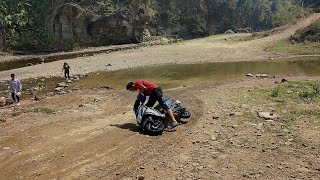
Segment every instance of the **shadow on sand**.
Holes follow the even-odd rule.
[[[131,123],[127,123],[123,124],[111,124],[110,126],[118,127],[119,128],[123,129],[127,129],[133,132],[139,132],[139,126],[137,124]]]

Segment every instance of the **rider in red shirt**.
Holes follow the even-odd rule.
[[[137,80],[134,84],[133,86],[135,87],[133,88],[139,90],[139,94],[142,94],[140,93],[147,95],[145,96],[150,96],[152,92],[152,90],[156,89],[157,87],[158,89],[158,85],[157,85],[145,80]]]
[[[156,102],[156,101],[168,112],[169,116],[173,122],[174,127],[178,125],[178,123],[175,118],[172,112],[163,101],[163,93],[160,87],[157,85],[148,81],[144,80],[137,80],[135,83],[131,82],[128,83],[126,89],[132,91],[140,90],[135,104],[135,108],[136,110],[138,103],[136,102],[140,102],[140,101],[139,97],[144,96],[149,96],[149,99],[147,103],[146,104],[147,107],[153,107]]]

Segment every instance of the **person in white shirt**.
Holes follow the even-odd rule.
[[[20,105],[20,97],[19,97],[21,94],[22,86],[21,82],[17,79],[15,79],[15,74],[11,74],[11,80],[9,81],[10,85],[9,90],[10,90],[11,96],[13,100],[13,101],[17,103],[17,105]]]

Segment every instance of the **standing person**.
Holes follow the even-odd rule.
[[[137,80],[135,83],[131,82],[128,83],[126,87],[126,89],[130,91],[134,91],[139,90],[138,97],[136,101],[140,101],[139,98],[139,97],[144,96],[149,96],[149,99],[147,103],[146,104],[147,107],[153,107],[156,102],[157,101],[165,110],[168,114],[173,123],[172,125],[167,127],[168,130],[173,129],[178,125],[178,123],[175,118],[171,109],[168,108],[166,104],[164,104],[163,99],[163,93],[160,87],[157,85],[148,81],[144,80]],[[135,109],[138,107],[134,107]],[[137,104],[136,102],[135,105]]]
[[[66,80],[70,79],[70,69],[71,69],[69,65],[67,64],[69,63],[64,62],[63,68],[62,71],[64,71],[64,76]]]
[[[9,81],[10,87],[9,87],[11,95],[12,98],[14,102],[18,105],[20,105],[20,97],[19,97],[21,94],[22,86],[21,82],[17,79],[15,79],[15,74],[11,74],[11,80]]]

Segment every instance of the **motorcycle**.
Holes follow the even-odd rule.
[[[165,110],[159,104],[154,108],[145,106],[140,101],[140,104],[137,109],[136,111],[134,107],[134,109],[137,118],[136,119],[141,131],[146,134],[155,135],[161,135],[165,128],[165,123],[169,118],[165,112]],[[187,119],[190,118],[191,114],[187,109],[182,106],[179,100],[174,101],[174,100],[169,99],[165,99],[164,102],[172,111],[177,121],[181,123],[186,123],[190,120]]]

